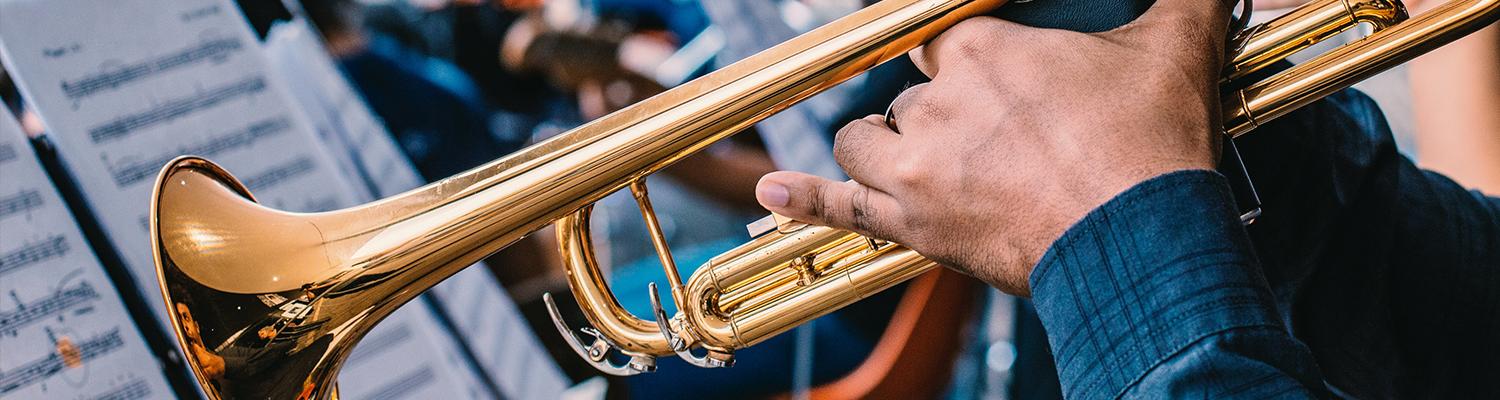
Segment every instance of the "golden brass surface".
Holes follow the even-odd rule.
[[[674,354],[705,368],[731,365],[734,352],[937,267],[910,249],[845,231],[778,220],[776,228],[713,260],[681,282],[642,183],[646,176],[799,101],[906,52],[959,21],[999,6],[1004,0],[885,0],[744,60],[489,164],[393,197],[357,207],[322,213],[291,213],[263,207],[232,175],[205,159],[183,156],[163,168],[153,195],[150,228],[161,287],[178,342],[202,389],[212,398],[279,398],[324,399],[335,396],[335,376],[354,345],[382,318],[442,280],[554,221],[572,292],[592,327],[579,330],[595,338],[586,345],[559,318],[549,295],[554,322],[577,353],[607,373],[626,375],[653,370],[655,357]],[[1498,0],[1460,0],[1406,22],[1392,23],[1372,36],[1225,96],[1225,130],[1238,136],[1254,126],[1495,21]],[[594,257],[587,224],[592,203],[627,186],[635,193],[680,311],[666,316],[653,285],[654,321],[630,315],[615,299]],[[1381,0],[1319,0],[1253,31],[1230,72],[1239,76],[1275,61],[1306,41],[1322,38],[1355,21],[1399,21],[1400,4]],[[616,366],[612,350],[630,359]]]
[[[1500,0],[1452,0],[1407,21],[1384,27],[1368,36],[1330,51],[1235,92],[1226,93],[1223,105],[1225,131],[1234,137],[1248,133],[1259,125],[1416,57],[1500,20]]]

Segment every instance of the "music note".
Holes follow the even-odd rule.
[[[6,143],[8,144],[0,144],[0,163],[8,162],[17,158],[17,154],[15,149],[13,145]]]
[[[0,386],[0,398],[87,398],[92,397],[135,398],[171,392],[162,371],[156,368],[141,333],[137,330],[116,290],[84,239],[77,225],[33,153],[18,125],[5,109],[0,106],[0,148],[12,148],[11,159],[0,164],[0,193],[12,194],[0,197],[0,234],[0,298]],[[132,384],[106,392],[99,392],[108,377],[131,380]]]
[[[0,395],[4,395],[18,389],[38,383],[62,372],[68,368],[79,368],[95,359],[102,357],[123,347],[125,342],[121,337],[118,328],[107,333],[83,341],[79,343],[59,346],[55,343],[51,352],[43,358],[21,364],[21,366],[11,370],[0,371]]]
[[[87,282],[83,282],[74,287],[60,290],[46,297],[30,303],[20,303],[11,311],[0,310],[0,333],[13,332],[29,323],[34,322],[53,315],[60,314],[69,309],[80,306],[100,298],[99,293],[92,288]]]
[[[160,304],[146,224],[154,176],[167,161],[180,155],[196,153],[213,157],[216,162],[251,179],[258,200],[299,211],[319,211],[341,204],[353,204],[354,192],[304,118],[289,101],[282,84],[268,68],[257,39],[233,4],[219,0],[134,0],[102,8],[84,1],[17,0],[0,3],[0,56],[22,92],[47,127],[58,154],[80,186],[86,205],[93,211],[114,248],[118,251],[149,305]],[[46,49],[70,48],[66,55],[46,57]],[[163,329],[168,326],[159,307],[152,307]],[[87,30],[66,28],[87,25]]]
[[[263,48],[234,4],[226,0],[121,0],[106,8],[82,0],[13,0],[0,2],[0,49],[7,67],[48,128],[61,157],[82,188],[83,196],[141,288],[147,304],[161,304],[148,236],[148,206],[155,174],[163,164],[180,153],[205,155],[237,174],[263,205],[291,211],[321,211],[355,204],[372,195],[358,171],[396,171],[379,178],[382,189],[415,187],[421,183],[413,171],[350,161],[351,155],[387,163],[401,160],[399,150],[370,117],[353,140],[336,142],[339,151],[332,151],[288,92],[287,82],[270,67]],[[406,330],[379,349],[368,350],[360,363],[349,362],[340,375],[345,398],[374,398],[385,395],[413,398],[485,398],[493,396],[452,332],[448,332],[426,304],[417,302],[394,312],[370,334]],[[74,43],[83,45],[55,58],[44,57],[45,50],[66,47]],[[153,308],[163,329],[168,327],[160,308]],[[86,34],[63,26],[89,26]]]
[[[0,277],[12,271],[53,258],[61,257],[66,254],[69,249],[66,238],[59,235],[26,244],[19,248],[9,251],[0,254]]]
[[[267,50],[273,65],[290,81],[294,97],[304,110],[309,110],[314,124],[325,141],[347,152],[335,152],[334,156],[354,176],[364,177],[371,195],[366,200],[388,196],[419,186],[422,180],[414,167],[399,150],[391,136],[361,100],[316,39],[317,35],[303,17],[277,26],[269,34]],[[436,287],[431,293],[437,306],[445,311],[483,371],[498,387],[504,398],[556,398],[568,387],[567,379],[555,365],[505,291],[481,263],[468,268]],[[405,326],[386,330],[376,329],[356,348],[348,361],[344,380],[352,380],[365,363],[375,362],[391,343],[406,339],[413,332]]]
[[[155,177],[162,167],[172,159],[183,154],[191,154],[212,158],[226,152],[241,148],[254,146],[260,141],[287,133],[292,126],[291,122],[285,118],[264,118],[252,122],[247,126],[170,150],[160,152],[150,157],[109,163],[108,167],[110,175],[118,186],[123,187],[134,185]]]
[[[76,80],[60,82],[63,92],[69,99],[80,99],[101,91],[113,89],[123,85],[155,75],[169,72],[177,68],[189,66],[198,62],[217,62],[227,58],[228,54],[241,49],[242,44],[239,40],[226,38],[203,40],[181,51],[157,58],[115,68],[111,71],[84,77]]]
[[[38,208],[43,204],[39,193],[33,190],[27,190],[8,196],[0,196],[0,217],[4,217],[12,214],[23,213],[33,209]]]
[[[224,102],[260,93],[266,89],[266,82],[264,77],[255,76],[209,89],[203,92],[171,100],[142,112],[123,115],[88,130],[90,139],[97,144],[113,139],[117,139],[134,131],[148,128],[160,124],[164,124],[199,111],[212,108]]]

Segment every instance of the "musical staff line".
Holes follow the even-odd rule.
[[[4,197],[0,197],[0,218],[2,218],[15,214],[29,211],[33,209],[40,208],[43,203],[42,198],[39,192],[35,190],[25,190],[10,196]]]
[[[0,332],[9,332],[46,317],[57,314],[100,298],[98,292],[86,282],[80,282],[77,286],[57,291],[46,297],[28,304],[18,304],[14,310],[7,312],[0,312]]]
[[[69,251],[70,247],[63,236],[57,235],[24,246],[19,249],[0,255],[0,276],[17,269],[42,261],[64,255]]]
[[[284,180],[292,178],[313,171],[316,167],[314,161],[310,157],[302,156],[255,175],[247,178],[243,181],[246,186],[252,193],[274,185]]]
[[[93,398],[95,400],[130,400],[148,398],[151,394],[151,388],[144,379],[136,378],[123,385],[101,394]]]
[[[0,371],[0,396],[20,388],[48,378],[64,370],[68,366],[63,356],[56,351],[47,356],[37,360],[29,362],[9,371]],[[85,364],[91,360],[107,354],[123,347],[124,343],[119,332],[119,328],[115,328],[108,333],[97,336],[78,344],[78,359]]]
[[[403,324],[391,330],[373,332],[360,343],[345,362],[348,365],[358,365],[363,359],[375,356],[386,350],[394,348],[398,344],[410,340],[412,336],[412,331],[410,326]]]
[[[400,399],[424,386],[431,384],[436,376],[434,371],[429,367],[424,367],[420,369],[391,382],[381,387],[372,394],[371,399],[378,400],[389,400]]]
[[[230,53],[240,50],[242,46],[239,40],[228,39],[204,40],[205,41],[176,53],[139,63],[127,65],[117,70],[86,77],[73,82],[63,81],[61,86],[66,97],[76,100],[109,89],[113,89],[136,80],[203,61],[223,61]]]
[[[124,187],[156,176],[162,167],[180,154],[188,154],[206,157],[213,157],[225,151],[245,146],[249,146],[262,139],[276,136],[286,132],[291,128],[291,123],[285,116],[260,120],[241,130],[221,136],[212,138],[194,146],[183,147],[178,151],[168,152],[147,160],[123,163],[109,166],[111,176],[119,187]]]
[[[223,102],[243,96],[263,92],[267,87],[266,79],[261,76],[254,76],[243,80],[215,88],[183,98],[170,100],[159,106],[141,113],[126,115],[88,130],[93,143],[99,143],[123,136],[133,131],[169,121],[202,109],[210,108]]]
[[[0,163],[8,162],[13,160],[17,158],[17,154],[15,149],[9,142],[4,144],[0,144]]]

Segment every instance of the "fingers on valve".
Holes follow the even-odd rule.
[[[802,173],[782,171],[769,174],[762,178],[757,187],[757,198],[772,211],[805,222],[837,228],[851,230],[879,238],[899,241],[898,232],[901,210],[899,202],[888,194],[854,181],[837,182]]]

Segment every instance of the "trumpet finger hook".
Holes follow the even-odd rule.
[[[653,282],[647,287],[656,323],[661,333],[667,340],[671,348],[681,359],[692,365],[703,368],[722,368],[732,366],[732,359],[722,360],[705,356],[699,356],[692,354],[690,347],[684,338],[674,333],[670,325],[670,320],[662,305],[657,285]]]
[[[590,345],[585,346],[571,330],[563,320],[557,307],[550,293],[544,293],[543,299],[553,323],[555,327],[573,350],[590,364],[603,373],[616,376],[629,376],[655,371],[655,358],[649,355],[632,353],[620,349],[612,344],[597,330],[589,327],[581,328],[580,331],[595,338]],[[609,352],[611,348],[631,358],[625,365],[614,364],[609,358]]]

